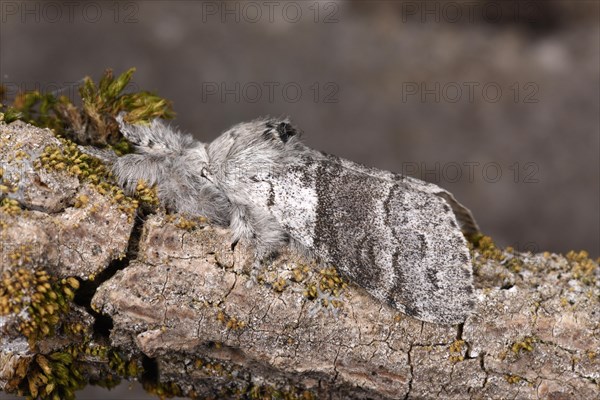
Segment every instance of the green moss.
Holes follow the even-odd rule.
[[[505,380],[510,384],[516,384],[523,380],[523,378],[517,375],[512,375],[508,374],[504,376]]]
[[[56,97],[52,94],[45,94],[35,91],[18,94],[10,107],[0,105],[0,119],[9,122],[20,119],[39,127],[50,128],[58,134],[69,137],[80,143],[101,146],[109,145],[119,154],[130,152],[131,148],[119,132],[115,116],[125,111],[127,123],[144,123],[156,118],[171,119],[174,115],[170,102],[148,91],[125,93],[125,89],[131,81],[135,68],[129,70],[115,78],[111,69],[106,70],[97,86],[90,77],[85,77],[78,91],[83,105],[79,109],[66,96]]]
[[[143,388],[149,393],[157,395],[161,399],[176,397],[183,397],[183,392],[177,384],[173,382],[143,382]],[[188,394],[187,397],[195,397]]]
[[[465,341],[463,340],[455,340],[449,347],[449,354],[450,352],[449,360],[454,363],[456,363],[464,360],[463,349],[464,344],[465,346]]]
[[[147,186],[144,181],[139,182],[133,197],[126,196],[122,189],[118,186],[111,172],[101,160],[81,152],[75,143],[65,138],[59,138],[62,146],[47,146],[36,163],[36,167],[52,171],[64,171],[76,177],[83,183],[90,183],[100,194],[110,195],[113,202],[118,206],[119,210],[127,214],[131,220],[140,205],[149,209],[155,209],[159,203],[155,188]],[[75,207],[84,207],[90,199],[80,196],[75,202]]]
[[[19,395],[29,398],[34,398],[58,400],[68,400],[75,399],[75,391],[85,387],[85,381],[76,360],[79,351],[77,346],[72,346],[63,350],[46,355],[37,354],[30,365],[26,378],[20,383],[19,390]]]
[[[93,342],[87,337],[83,342],[46,355],[37,354],[29,366],[26,377],[19,384],[19,394],[29,398],[52,399],[75,399],[74,392],[84,387],[89,383],[108,388],[114,387],[120,383],[122,378],[140,377],[143,371],[139,358],[128,359],[110,347]],[[100,375],[104,378],[100,381],[87,382],[85,369],[89,363],[95,364],[94,369],[100,368],[106,370]]]
[[[311,300],[315,300],[319,299],[324,307],[332,306],[338,309],[342,305],[341,301],[336,299],[341,298],[341,294],[346,289],[347,284],[338,273],[336,267],[328,267],[319,271],[317,283],[308,283],[304,292],[304,296]],[[337,298],[332,300],[328,300],[322,296],[319,296],[319,291],[327,297]]]
[[[139,360],[135,359],[128,359],[124,357],[118,352],[114,350],[108,350],[107,355],[109,368],[121,377],[127,378],[136,377],[142,373],[143,369],[140,364]]]
[[[478,254],[481,257],[486,260],[493,260],[499,262],[504,261],[506,257],[501,249],[497,247],[491,237],[483,235],[478,235],[472,239],[471,246],[472,249],[477,251]],[[473,254],[474,258],[477,254]]]
[[[0,198],[0,213],[4,213],[10,215],[16,215],[20,214],[22,210],[21,206],[19,202],[13,199],[6,198],[2,198],[1,200]],[[0,223],[2,222],[1,220]]]
[[[569,251],[565,256],[569,264],[569,266],[574,278],[579,280],[584,284],[592,286],[596,285],[597,280],[596,276],[597,276],[596,272],[598,269],[598,263],[591,259],[586,251],[582,251],[577,252],[573,251]]]
[[[139,360],[126,360],[116,352],[108,347],[86,341],[79,344],[70,346],[59,351],[47,355],[37,354],[30,365],[26,377],[19,383],[19,394],[29,398],[52,399],[74,399],[76,390],[82,389],[88,383],[83,370],[86,366],[78,360],[85,359],[87,363],[93,360],[100,365],[108,365],[110,370],[104,375],[104,380],[93,384],[109,388],[119,385],[122,377],[137,377],[141,372]]]
[[[511,348],[512,352],[518,355],[522,352],[530,352],[534,350],[534,345],[537,341],[534,337],[528,336],[522,340],[518,342],[512,343]]]
[[[236,385],[230,386],[224,385],[221,394],[223,398],[240,399],[268,399],[303,400],[301,399],[312,400],[317,398],[312,392],[292,385],[285,385],[281,387],[276,387],[269,385],[264,385],[248,384],[240,387]],[[241,375],[241,371],[240,367],[234,364],[225,364],[212,360],[198,358],[194,362],[194,368],[199,371],[204,375],[210,377],[230,378]],[[187,393],[186,396],[193,397],[193,394]],[[169,396],[174,396],[171,392]]]
[[[225,325],[225,327],[229,330],[239,330],[243,329],[246,325],[244,321],[240,321],[235,317],[230,316],[220,309],[217,313],[217,315],[216,319],[220,322]]]
[[[23,116],[22,114],[12,107],[6,108],[5,109],[1,103],[0,104],[0,117],[0,122],[4,122],[8,124],[17,120],[21,119]]]
[[[181,229],[188,231],[192,231],[196,229],[199,225],[204,225],[208,223],[208,219],[203,216],[191,217],[180,214],[168,214],[166,217],[166,222],[170,223],[174,223],[175,226]],[[155,189],[153,193],[149,195],[150,199],[157,202],[153,204],[158,204],[158,200]],[[138,184],[138,190],[142,193],[145,189]]]
[[[18,317],[17,330],[26,337],[32,347],[42,338],[53,335],[63,316],[69,311],[71,302],[79,285],[76,278],[67,278],[59,281],[42,270],[36,272],[21,268],[12,272],[5,271],[1,276],[0,287],[0,315],[11,314]],[[27,254],[15,255],[11,253],[8,258],[13,263],[21,265],[24,258],[30,258]],[[20,313],[25,309],[27,313]]]
[[[36,90],[34,91],[18,94],[13,103],[12,108],[16,113],[20,114],[19,119],[37,126],[52,129],[58,132],[64,131],[64,125],[61,119],[55,110],[61,105],[69,100],[65,97],[57,98],[52,94],[44,94]]]

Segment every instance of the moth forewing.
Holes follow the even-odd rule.
[[[268,204],[269,211],[290,236],[325,262],[334,265],[350,280],[365,289],[375,297],[415,317],[432,322],[454,324],[464,321],[472,306],[471,266],[468,249],[453,212],[443,199],[433,194],[421,192],[410,185],[371,173],[366,173],[354,168],[346,168],[341,158],[303,157],[301,162],[283,167],[275,173],[263,176],[263,180],[256,183],[257,203]]]

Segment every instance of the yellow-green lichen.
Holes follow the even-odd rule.
[[[582,250],[578,252],[573,251],[569,251],[565,256],[569,264],[570,270],[574,278],[579,280],[586,285],[595,285],[597,277],[598,263],[590,258],[588,252]]]
[[[10,267],[21,267],[26,266],[31,264],[33,260],[33,249],[31,245],[25,244],[20,244],[13,247],[6,246],[3,250],[4,261],[7,262]]]
[[[19,174],[7,174],[4,168],[0,167],[0,198],[8,197],[10,194],[18,192],[18,188],[17,186],[20,180]],[[5,143],[0,143],[0,148],[3,144]],[[21,153],[21,150],[17,151]]]
[[[82,194],[76,197],[74,207],[77,208],[84,208],[89,202],[89,197],[87,196],[88,195]]]
[[[501,262],[505,260],[505,256],[502,250],[497,247],[491,237],[483,235],[478,235],[477,237],[473,238],[473,242],[471,244],[472,248],[477,251],[482,258],[496,261]]]
[[[523,378],[519,376],[515,375],[506,374],[504,377],[506,381],[510,384],[516,384],[520,382]]]
[[[128,215],[131,221],[141,201],[136,198],[126,196],[122,189],[117,185],[111,171],[98,159],[87,154],[81,152],[75,143],[67,139],[59,138],[61,142],[62,146],[58,146],[50,145],[45,148],[36,164],[36,168],[43,168],[47,170],[65,171],[76,177],[82,182],[90,183],[98,192],[104,195],[110,195],[112,202],[117,205],[118,209]],[[152,191],[143,184],[139,187],[143,190],[144,198],[149,198],[149,193]],[[77,199],[74,206],[81,207],[85,205],[80,196],[79,201]]]
[[[235,365],[227,366],[221,363],[214,361],[206,360],[208,359],[197,358],[194,362],[194,368],[200,371],[207,376],[213,376],[230,378],[233,376],[233,372],[240,369]]]
[[[295,267],[292,271],[292,275],[291,279],[295,282],[299,283],[304,281],[309,275],[310,269],[308,265],[300,265]]]
[[[516,342],[511,345],[511,349],[513,353],[518,355],[521,352],[532,352],[534,349],[534,344],[535,344],[537,340],[533,337],[529,336],[526,336],[523,340]]]
[[[456,363],[464,360],[463,349],[464,344],[465,346],[465,341],[463,340],[455,340],[449,347],[449,360],[454,363]]]
[[[3,198],[1,199],[0,200],[0,213],[4,213],[10,215],[17,215],[21,213],[22,209],[20,203],[16,200],[7,198]]]
[[[245,322],[239,320],[235,317],[230,316],[220,309],[217,313],[217,317],[216,318],[219,322],[223,323],[228,330],[239,330],[244,328],[245,326]]]
[[[149,187],[146,182],[142,179],[140,179],[136,186],[134,197],[139,200],[142,205],[153,208],[157,207],[159,205],[159,201],[156,189],[156,186]]]
[[[12,314],[17,317],[16,327],[19,332],[28,338],[30,345],[34,346],[39,339],[53,334],[63,315],[69,311],[71,301],[74,297],[74,291],[80,286],[76,278],[67,278],[59,281],[51,276],[44,270],[36,271],[21,268],[15,271],[6,271],[2,274],[0,282],[0,315]],[[27,313],[20,313],[25,309]]]
[[[202,216],[192,217],[180,214],[168,214],[165,220],[169,223],[174,223],[175,226],[179,228],[187,231],[191,231],[195,230],[198,226],[205,225],[208,221],[207,217]],[[154,192],[154,198],[158,199],[156,196],[156,192]]]
[[[515,273],[521,273],[524,264],[521,257],[513,248],[509,246],[504,249],[499,248],[494,242],[491,237],[479,234],[471,238],[469,245],[475,270],[482,266],[481,263],[492,261],[502,264],[509,270]]]
[[[288,285],[288,284],[287,280],[282,277],[279,277],[272,285],[272,286],[275,291],[280,293],[283,292]]]
[[[342,303],[339,299],[342,293],[346,289],[347,284],[340,276],[335,267],[329,267],[320,270],[318,276],[318,282],[307,284],[304,292],[304,296],[311,300],[319,299],[324,307],[332,306],[336,308],[341,307]],[[328,300],[326,297],[332,297],[332,300]],[[320,295],[319,293],[326,295],[324,296]]]

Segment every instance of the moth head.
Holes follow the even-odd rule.
[[[244,171],[245,175],[250,175],[249,171],[267,171],[296,162],[304,154],[310,150],[300,141],[301,131],[297,128],[287,119],[262,118],[249,122],[241,123],[234,126],[210,143],[208,150],[210,162],[214,165],[221,165],[234,166],[234,169]],[[224,168],[228,172],[231,168]]]
[[[289,141],[294,138],[298,139],[300,132],[286,119],[282,120],[270,119],[264,122],[264,129],[262,135],[265,140],[271,140],[280,141],[285,144]]]

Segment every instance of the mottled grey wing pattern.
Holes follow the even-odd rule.
[[[271,201],[269,207],[270,211],[293,239],[316,254],[324,261],[332,263],[348,278],[364,288],[375,297],[408,314],[427,321],[449,324],[462,323],[472,308],[471,268],[469,252],[452,210],[444,200],[436,195],[416,190],[409,184],[348,168],[336,159],[304,157],[302,165],[293,165],[268,178]],[[316,204],[305,204],[315,198]]]
[[[406,184],[404,185],[411,189],[435,195],[444,199],[450,206],[464,234],[468,236],[480,233],[480,229],[473,216],[470,210],[459,202],[456,199],[450,192],[434,184],[400,174],[369,167],[332,155],[320,153],[320,156],[333,162],[340,164],[346,168],[382,179]]]

